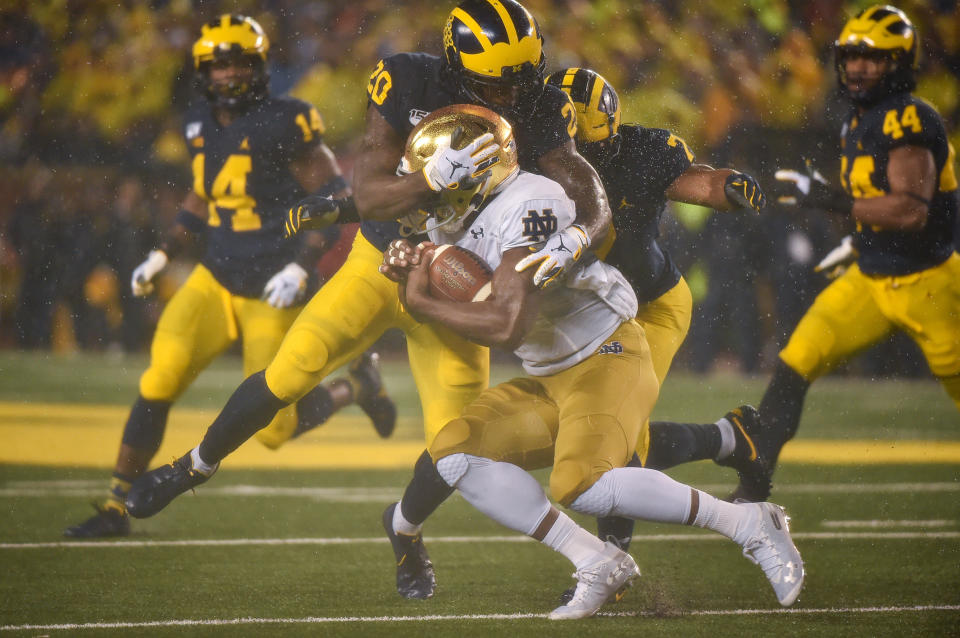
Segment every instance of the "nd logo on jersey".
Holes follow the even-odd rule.
[[[528,215],[521,220],[523,224],[523,236],[535,242],[545,241],[551,235],[557,231],[558,225],[558,221],[551,209],[544,209],[541,211],[529,210]]]

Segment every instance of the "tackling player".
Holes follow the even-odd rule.
[[[546,82],[570,95],[576,114],[576,142],[578,150],[597,169],[613,211],[613,230],[595,252],[608,263],[618,268],[628,279],[640,304],[636,319],[644,329],[657,379],[661,385],[689,328],[692,310],[691,292],[677,267],[657,243],[659,224],[667,199],[711,207],[719,210],[744,209],[759,212],[766,199],[753,177],[731,169],[716,169],[694,162],[694,156],[682,139],[667,130],[622,124],[618,97],[612,86],[595,71],[571,67],[551,74]],[[631,465],[661,470],[689,461],[712,458],[749,476],[762,471],[752,443],[739,424],[743,414],[753,412],[752,406],[742,406],[714,424],[705,425],[652,423],[644,432]],[[430,514],[452,490],[419,488],[436,484],[434,464],[418,463],[414,476],[400,503],[404,510]],[[634,523],[632,519],[611,518],[598,520],[598,536],[628,549]],[[384,521],[389,533],[419,534],[427,516],[400,518],[394,527]],[[423,555],[421,539],[417,552],[398,560],[398,580],[403,580],[402,574],[418,570],[416,563]],[[390,253],[400,263],[415,259],[398,243]]]
[[[140,381],[140,392],[125,426],[107,500],[90,519],[64,530],[69,537],[123,536],[129,534],[129,520],[124,503],[131,483],[144,472],[160,445],[171,405],[214,358],[242,338],[244,371],[247,375],[264,367],[275,354],[283,336],[300,310],[309,274],[319,254],[307,241],[284,241],[282,230],[288,205],[308,193],[343,194],[350,192],[332,153],[322,140],[323,123],[316,109],[301,101],[269,96],[266,64],[269,42],[259,23],[246,16],[225,15],[206,25],[192,49],[197,84],[208,102],[187,114],[185,138],[192,159],[193,185],[174,226],[161,243],[133,273],[132,286],[135,296],[149,295],[153,288],[152,280],[187,241],[202,234],[206,241],[205,255],[162,312],[151,346],[151,362]],[[296,404],[279,412],[257,436],[262,444],[274,450],[287,440],[321,424],[338,409],[356,400],[370,416],[381,436],[389,436],[395,424],[395,407],[383,392],[375,357],[368,355],[356,361],[350,376],[313,389]]]
[[[905,332],[920,346],[931,370],[960,410],[960,258],[954,250],[954,231],[958,205],[954,150],[948,142],[943,121],[930,104],[913,95],[919,43],[915,27],[902,11],[886,4],[867,8],[848,21],[835,44],[837,79],[852,108],[841,129],[841,189],[830,187],[818,173],[777,171],[788,192],[780,201],[852,216],[856,226],[850,254],[856,261],[818,296],[797,326],[783,351],[760,405],[759,418],[745,423],[770,466],[761,481],[741,481],[733,497],[763,501],[770,495],[772,471],[783,445],[794,436],[798,427],[805,395],[811,383],[843,362],[897,330]]]
[[[574,205],[556,182],[518,169],[515,144],[509,124],[490,110],[467,106],[455,106],[429,115],[412,134],[403,163],[404,172],[420,172],[431,160],[435,148],[451,145],[461,130],[485,129],[499,148],[488,176],[460,200],[446,199],[438,208],[453,209],[452,223],[439,225],[428,232],[431,242],[418,245],[418,253],[438,244],[455,244],[476,252],[494,270],[491,295],[483,301],[464,304],[430,296],[427,258],[402,268],[387,250],[384,266],[404,270],[406,278],[399,291],[404,305],[421,321],[441,324],[475,342],[514,350],[528,375],[486,390],[435,436],[429,450],[444,481],[478,509],[505,526],[533,537],[566,556],[575,566],[578,583],[571,601],[550,613],[551,620],[591,617],[607,599],[640,574],[632,557],[612,543],[604,543],[551,505],[536,479],[521,469],[553,468],[549,481],[551,496],[562,505],[593,516],[617,515],[653,521],[693,525],[717,531],[743,546],[745,555],[761,566],[782,606],[793,604],[803,584],[803,563],[791,540],[783,509],[771,504],[730,504],[675,481],[655,470],[625,466],[634,453],[660,389],[642,327],[634,319],[639,306],[629,283],[618,270],[592,256],[584,258],[553,287],[539,291],[530,273],[515,268],[545,236],[532,219],[555,218],[559,227],[574,222]]]
[[[294,323],[269,367],[243,381],[209,429],[201,444],[181,459],[142,476],[126,499],[134,516],[151,516],[181,493],[207,480],[223,458],[266,424],[278,410],[299,398],[320,380],[371,345],[387,328],[398,327],[406,333],[409,361],[422,403],[426,444],[489,384],[489,351],[440,325],[420,325],[399,303],[396,284],[378,271],[388,242],[402,235],[398,219],[475,180],[488,168],[484,163],[497,149],[484,138],[471,141],[463,148],[439,148],[424,170],[412,175],[397,175],[408,134],[424,115],[442,107],[465,102],[489,105],[513,122],[521,150],[520,165],[556,179],[576,203],[579,225],[558,233],[550,217],[530,221],[551,237],[537,261],[537,281],[543,284],[560,274],[605,234],[611,216],[599,177],[577,152],[573,139],[577,118],[567,95],[557,87],[545,86],[542,37],[533,17],[515,0],[466,0],[453,9],[444,28],[444,58],[421,53],[400,53],[379,61],[369,79],[366,129],[354,174],[355,205],[364,221],[345,264],[314,296]],[[409,597],[426,598],[433,594],[435,580],[418,535],[391,535],[397,558],[416,553],[415,572],[402,572],[398,586]],[[325,223],[349,214],[350,201],[313,198],[292,210],[288,226],[292,232],[322,216]],[[437,478],[422,489],[449,492],[449,486]],[[422,231],[423,216],[404,224],[407,232]],[[416,464],[433,465],[426,450]],[[560,246],[580,246],[578,251],[555,252]],[[395,508],[392,504],[385,515],[392,521]],[[397,514],[418,517],[420,513]]]

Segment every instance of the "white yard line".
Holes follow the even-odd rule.
[[[365,488],[341,487],[289,487],[254,485],[205,486],[196,492],[198,496],[236,497],[277,496],[307,498],[319,501],[336,502],[380,502],[400,498],[403,485]],[[879,483],[863,484],[849,483],[776,485],[775,490],[777,494],[812,494],[954,492],[960,491],[960,482],[929,482],[925,483]],[[66,481],[13,481],[2,484],[0,488],[0,498],[45,497],[90,497],[104,494],[109,481],[103,480]],[[710,493],[722,493],[733,488],[733,483],[697,486]]]
[[[957,525],[959,521],[953,520],[933,519],[935,520],[825,520],[821,522],[822,526],[828,528],[839,528],[843,529],[852,528],[871,528],[871,529],[904,527],[913,528],[952,527]]]
[[[71,548],[116,548],[232,546],[342,545],[383,544],[388,543],[387,537],[329,538],[318,537],[314,538],[261,538],[217,539],[149,540],[27,542],[19,543],[0,543],[0,549],[13,550],[22,549]],[[919,532],[796,532],[791,535],[795,540],[903,540],[960,539],[960,531],[932,532]],[[635,543],[653,542],[694,542],[727,540],[723,536],[706,532],[692,532],[681,534],[636,535],[632,539]],[[519,535],[484,536],[429,536],[425,539],[431,544],[444,543],[531,542],[530,537]]]
[[[119,622],[5,625],[0,626],[0,631],[44,631],[90,629],[116,629],[170,627],[253,625],[276,624],[386,623],[403,622],[540,619],[546,619],[548,614],[517,613],[509,614],[439,615],[403,616],[273,618],[258,618],[252,617],[228,619],[182,619],[141,622]],[[942,611],[960,611],[960,605],[921,605],[917,606],[881,606],[877,607],[760,609],[708,610],[693,610],[677,613],[674,617],[693,616],[731,616],[805,614],[864,614]],[[662,613],[644,612],[622,612],[618,613],[600,613],[599,616],[616,617],[663,617]]]

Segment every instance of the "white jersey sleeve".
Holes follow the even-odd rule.
[[[590,253],[584,257],[564,283],[542,292],[537,319],[515,352],[523,361],[524,368],[530,375],[541,376],[554,374],[572,366],[593,354],[618,327],[637,313],[637,300],[630,285],[618,270],[598,260]],[[469,225],[451,233],[431,231],[431,239],[438,244],[456,244],[477,253],[493,270],[500,266],[503,253],[512,249],[534,246],[575,221],[575,206],[559,184],[542,176],[521,172],[519,176],[490,202]]]

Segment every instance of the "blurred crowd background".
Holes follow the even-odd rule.
[[[318,105],[327,126],[326,139],[349,174],[362,126],[368,74],[380,56],[416,49],[440,54],[442,25],[455,0],[210,1],[206,0],[6,0],[0,14],[0,348],[98,349],[131,352],[146,350],[158,313],[190,263],[168,269],[157,295],[147,300],[131,298],[128,278],[176,214],[190,183],[180,117],[194,96],[190,48],[203,23],[226,11],[252,15],[269,34],[272,92],[287,92]],[[620,92],[625,122],[668,128],[686,140],[700,162],[750,171],[770,192],[776,168],[799,167],[809,157],[827,177],[837,175],[839,123],[848,107],[838,98],[831,46],[847,18],[871,3],[826,0],[523,0],[544,30],[549,71],[568,66],[588,66],[604,74]],[[662,228],[664,241],[691,283],[696,301],[693,327],[676,365],[699,372],[732,368],[749,374],[766,370],[806,307],[827,281],[811,269],[849,230],[848,221],[815,212],[768,207],[762,216],[722,214],[696,207],[672,205]],[[918,27],[921,43],[919,94],[933,103],[945,118],[954,146],[960,147],[960,15],[956,0],[899,2]],[[873,375],[926,375],[926,367],[909,341],[894,338],[845,371]]]

